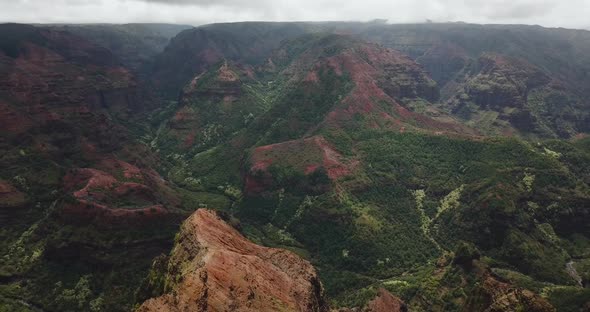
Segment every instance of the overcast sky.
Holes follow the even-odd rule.
[[[97,23],[162,22],[191,24],[196,25],[217,22],[263,20],[275,21],[371,20],[377,18],[388,19],[390,23],[422,22],[428,19],[435,21],[461,21],[477,23],[500,23],[537,24],[550,27],[590,28],[590,0],[357,0],[351,1],[335,0],[169,0],[0,0],[0,22],[57,23]]]

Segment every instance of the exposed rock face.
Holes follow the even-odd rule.
[[[430,78],[421,65],[399,52],[343,35],[328,35],[319,39],[305,38],[286,42],[273,56],[273,62],[287,67],[279,75],[289,78],[293,81],[300,80],[305,89],[305,94],[310,98],[309,103],[296,103],[308,110],[322,112],[325,117],[320,127],[348,127],[354,124],[359,124],[356,120],[362,117],[369,127],[404,131],[408,129],[431,132],[439,134],[446,133],[450,134],[459,133],[472,135],[476,132],[461,125],[450,118],[437,119],[413,112],[407,104],[417,101],[436,101],[439,97],[439,90],[435,82]],[[327,101],[315,101],[309,94],[317,93],[323,95],[339,86],[342,97]],[[301,41],[305,42],[307,49],[291,60],[287,52]],[[289,123],[290,127],[302,128],[302,121]],[[316,130],[319,126],[315,124],[309,127],[308,133]],[[326,103],[332,103],[331,107],[324,107]],[[341,85],[337,82],[347,81]]]
[[[66,169],[69,174],[63,178],[64,185],[51,186],[56,188],[65,187],[67,193],[74,194],[74,200],[64,206],[63,212],[71,212],[84,217],[100,215],[115,217],[127,216],[160,215],[175,200],[165,194],[170,192],[161,177],[151,170],[147,169],[151,153],[134,142],[125,126],[119,121],[144,112],[147,101],[133,74],[126,68],[122,67],[116,57],[109,51],[70,33],[46,28],[15,24],[2,24],[0,28],[0,83],[0,149],[21,155],[31,155],[43,160],[51,160]],[[2,167],[27,167],[26,157],[3,159]],[[126,159],[134,161],[139,167],[118,160],[111,156],[115,150]],[[52,182],[58,184],[63,174],[59,170]],[[68,170],[80,166],[86,167],[78,170]],[[30,183],[35,183],[37,179],[29,177]]]
[[[282,40],[304,34],[305,30],[301,23],[275,23],[272,27],[261,26],[256,23],[246,23],[241,25],[239,33],[235,33],[231,24],[221,24],[217,27],[204,26],[184,31],[170,41],[170,43],[163,53],[158,56],[154,65],[155,71],[153,77],[154,82],[174,95],[194,74],[205,71],[210,66],[224,59],[235,61],[247,60],[251,62],[263,64],[273,50],[279,46]],[[186,55],[192,55],[190,59],[186,59]]]
[[[468,83],[466,87],[466,91],[471,100],[481,107],[499,110],[507,106],[521,108],[525,105],[528,94],[532,89],[550,82],[550,78],[539,69],[521,59],[509,58],[496,54],[489,53],[481,56],[478,61],[479,73],[472,78]]]
[[[483,53],[477,61],[477,65],[466,77],[464,81],[458,80],[454,96],[445,103],[456,115],[468,120],[477,120],[486,114],[495,118],[495,122],[489,125],[484,125],[508,135],[514,133],[530,133],[542,136],[561,136],[568,137],[581,130],[585,113],[572,113],[579,112],[582,104],[580,99],[573,95],[565,95],[567,87],[565,83],[551,77],[540,68],[535,66],[524,59],[509,57],[495,53]]]
[[[171,292],[160,297],[150,299],[143,303],[138,311],[144,312],[153,311],[327,311],[327,305],[324,300],[322,286],[315,270],[312,265],[289,251],[259,246],[247,240],[236,230],[223,221],[216,213],[210,210],[200,209],[191,216],[183,225],[176,245],[169,260],[167,280],[174,285],[167,285]]]
[[[128,126],[138,124],[131,120],[146,112],[148,100],[135,76],[109,51],[70,33],[39,26],[0,24],[0,162],[0,217],[3,258],[0,262],[2,276],[25,275],[34,266],[44,273],[26,278],[29,285],[43,285],[42,279],[52,279],[51,285],[61,280],[63,276],[48,277],[60,267],[91,267],[93,283],[104,285],[104,289],[94,289],[110,302],[101,306],[101,310],[116,311],[129,310],[133,289],[106,282],[107,274],[120,277],[130,284],[139,283],[143,272],[149,270],[151,258],[170,249],[174,231],[187,214],[179,208],[180,202],[172,188],[152,170],[158,162],[157,156],[130,134]],[[36,310],[71,310],[54,298],[59,294],[48,291],[37,291]],[[72,281],[81,278],[82,271],[72,270]],[[90,310],[82,303],[73,310]],[[15,310],[0,304],[0,310]],[[10,277],[2,282],[12,284]],[[113,295],[105,294],[112,290]]]
[[[514,311],[549,312],[557,311],[547,300],[528,290],[515,287],[507,283],[500,281],[488,274],[484,278],[479,291],[481,296],[479,299],[483,299],[484,305],[480,306],[472,303],[467,305],[466,311],[477,311],[481,308],[485,307],[485,311],[499,312]]]
[[[163,179],[156,173],[151,170],[143,170],[126,162],[116,159],[103,159],[99,165],[102,170],[90,168],[79,168],[70,170],[67,175],[63,178],[65,190],[73,195],[73,199],[64,205],[61,213],[69,220],[73,215],[76,223],[94,222],[112,224],[125,223],[136,221],[160,220],[169,216],[169,208],[178,204],[177,200]],[[116,179],[117,172],[120,177]]]
[[[52,29],[67,31],[83,38],[100,46],[108,49],[120,59],[126,67],[130,68],[138,72],[159,53],[163,51],[170,39],[183,30],[191,28],[191,26],[185,25],[163,24],[146,24],[135,23],[119,25],[109,24],[55,25],[51,25]]]
[[[365,307],[361,308],[341,308],[337,310],[333,310],[333,312],[408,312],[408,307],[402,300],[388,292],[386,289],[380,288],[378,293],[376,297],[367,303]]]
[[[182,100],[184,102],[189,102],[191,96],[194,92],[200,95],[222,96],[233,95],[238,96],[240,92],[240,75],[230,68],[226,60],[220,68],[208,75],[201,74],[193,78],[189,84],[183,89]],[[203,76],[214,76],[210,78],[211,82],[202,83]],[[200,84],[206,84],[204,87],[198,88]]]
[[[529,290],[517,287],[507,282],[503,281],[497,276],[493,274],[487,266],[481,264],[477,259],[473,261],[475,272],[479,277],[479,285],[464,307],[463,311],[480,311],[503,312],[521,311],[540,312],[554,312],[557,310],[547,300]]]
[[[226,137],[242,127],[264,110],[264,106],[257,102],[257,98],[252,96],[252,92],[244,92],[244,82],[252,82],[254,78],[253,69],[249,66],[244,66],[226,61],[224,63],[207,71],[197,73],[183,89],[179,97],[180,104],[173,117],[169,121],[161,138],[167,145],[172,146],[184,151],[193,148],[202,150],[220,142]]]
[[[279,163],[282,166],[287,166],[305,174],[307,176],[314,174],[318,175],[323,174],[329,179],[334,181],[353,172],[358,165],[358,160],[348,160],[332,147],[330,143],[323,137],[318,135],[309,138],[284,142],[265,146],[261,146],[253,150],[250,159],[251,166],[248,170],[245,179],[245,192],[249,194],[259,193],[266,190],[274,183],[272,173],[267,169],[275,163]],[[315,181],[314,185],[308,186],[316,191],[321,191],[325,189],[325,185],[321,184],[329,181]],[[290,157],[284,157],[284,155],[290,155]]]
[[[66,32],[54,31],[45,28],[13,24],[5,24],[0,26],[0,41],[8,44],[0,46],[0,133],[14,145],[18,144],[20,136],[26,135],[34,137],[37,151],[59,159],[79,152],[77,143],[82,139],[89,141],[106,153],[122,146],[122,142],[130,140],[125,135],[127,131],[113,120],[113,116],[124,119],[144,111],[151,101],[145,96],[131,72],[120,65],[117,59],[107,50]]]
[[[369,302],[364,310],[366,312],[404,312],[408,311],[406,304],[400,299],[394,296],[389,292],[385,289],[381,288],[376,298]]]

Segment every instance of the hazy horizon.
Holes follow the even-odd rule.
[[[316,0],[288,1],[254,0],[247,3],[236,0],[57,0],[49,2],[38,0],[0,0],[3,9],[0,13],[0,22],[68,24],[102,24],[157,23],[186,24],[195,26],[214,23],[255,21],[264,22],[311,22],[334,21],[365,22],[381,18],[392,24],[419,23],[430,21],[438,23],[459,22],[478,24],[515,24],[584,29],[590,28],[587,17],[590,13],[590,0],[559,1],[555,0],[473,0],[469,1],[455,0],[395,0],[391,1],[375,0],[341,2],[333,0]]]
[[[45,23],[39,22],[0,21],[0,24],[13,24],[44,25],[52,26],[59,25],[109,25],[147,25],[152,24],[189,26],[196,27],[218,24],[249,23],[371,23],[380,19],[375,19],[371,20],[332,20],[310,21],[301,20],[285,21],[254,20],[232,21],[213,22],[209,23],[195,24],[187,23],[165,22],[142,21],[128,22],[50,22]],[[535,24],[499,23],[480,23],[461,21],[429,21],[401,22],[399,23],[388,21],[382,22],[389,25],[406,25],[449,24],[463,24],[470,25],[493,26],[526,26],[535,27],[537,26],[545,28],[580,30],[590,31],[590,27],[575,27],[547,26]]]

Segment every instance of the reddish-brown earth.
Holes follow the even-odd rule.
[[[369,125],[376,128],[387,128],[399,131],[405,131],[411,129],[429,132],[434,134],[467,135],[475,135],[476,131],[468,128],[451,118],[437,120],[409,110],[400,104],[400,99],[422,98],[435,102],[438,98],[438,93],[435,82],[426,74],[422,67],[406,56],[397,51],[380,47],[376,45],[363,43],[319,62],[305,76],[304,81],[314,83],[319,79],[317,75],[318,68],[325,67],[330,69],[338,76],[348,75],[353,83],[353,87],[349,94],[341,100],[341,104],[329,112],[323,123],[328,126],[341,126],[351,122],[357,113],[371,120]],[[287,72],[295,71],[289,68]],[[293,62],[297,64],[304,61]]]
[[[376,297],[367,303],[365,307],[361,308],[353,308],[355,309],[347,308],[341,308],[337,310],[333,310],[333,312],[407,312],[408,308],[406,304],[400,299],[393,295],[385,289],[380,288]]]
[[[221,219],[214,211],[199,208],[183,225],[168,264],[168,278],[173,284],[169,293],[162,296],[145,301],[138,310],[142,312],[155,311],[163,312],[171,311],[327,311],[327,306],[324,300],[322,286],[315,270],[309,262],[286,250],[263,247],[252,243]]]
[[[158,161],[151,152],[134,141],[123,124],[118,122],[143,113],[150,104],[134,77],[109,51],[72,34],[24,25],[3,25],[16,33],[22,33],[12,50],[0,50],[0,144],[6,143],[11,152],[47,160],[63,168],[88,167],[69,170],[64,177],[57,177],[64,183],[51,186],[57,189],[62,188],[69,196],[58,209],[66,222],[99,222],[108,224],[133,220],[157,219],[180,205],[178,197],[158,174],[153,169],[147,169]],[[115,158],[114,153],[132,161],[133,165]],[[4,28],[4,34],[11,31]]]
[[[141,170],[135,166],[123,161],[111,158],[102,160],[98,167],[108,171],[90,168],[81,168],[70,170],[63,179],[64,189],[72,195],[73,199],[64,204],[61,213],[66,219],[74,218],[78,222],[86,222],[95,221],[106,224],[155,219],[170,214],[170,209],[179,204],[173,193],[165,184],[162,178],[151,170]]]
[[[4,180],[0,180],[0,208],[9,208],[22,206],[26,204],[26,198],[24,194],[18,190],[13,186]]]
[[[15,58],[2,56],[2,69],[7,72],[0,81],[0,91],[8,94],[13,101],[24,103],[28,108],[25,115],[43,124],[47,122],[72,118],[84,118],[94,110],[99,109],[106,104],[112,108],[122,105],[126,108],[134,103],[128,102],[132,97],[118,99],[119,103],[112,102],[104,103],[108,96],[106,90],[135,88],[136,84],[132,77],[125,69],[112,65],[100,66],[96,64],[86,64],[87,68],[82,68],[73,60],[68,58],[51,49],[31,43],[24,44],[22,53]],[[106,52],[106,63],[112,62]]]
[[[367,305],[364,311],[369,312],[404,312],[408,311],[406,304],[400,299],[394,296],[389,292],[382,288],[380,288],[377,297],[370,301]]]
[[[121,176],[125,179],[130,179],[138,181],[143,181],[146,174],[153,175],[153,172],[150,170],[142,170],[136,166],[129,163],[113,157],[107,157],[102,159],[97,163],[97,168],[104,170],[108,172],[112,172],[119,176]]]
[[[467,303],[467,307],[472,309],[472,311],[513,311],[515,307],[522,307],[524,311],[537,312],[555,312],[556,310],[547,300],[529,290],[518,288],[506,282],[501,281],[488,271],[482,277],[482,282],[479,286],[477,297],[479,300]]]
[[[328,176],[331,180],[335,181],[344,176],[351,174],[358,166],[358,161],[345,159],[323,136],[314,136],[307,138],[258,147],[251,153],[250,160],[251,165],[247,172],[245,179],[245,192],[249,194],[254,194],[265,190],[268,185],[272,184],[272,177],[268,171],[269,166],[275,163],[285,166],[289,166],[302,173],[308,175],[313,173],[320,168],[325,169]]]
[[[517,287],[502,279],[493,273],[489,267],[478,260],[471,260],[471,264],[467,265],[468,270],[472,270],[478,278],[478,282],[474,294],[470,296],[464,307],[464,311],[490,311],[494,312],[511,311],[516,311],[515,307],[519,308],[518,310],[534,312],[554,312],[557,310],[546,299],[535,293],[529,290]]]
[[[229,82],[234,82],[239,80],[239,76],[233,71],[230,69],[226,61],[223,66],[222,65],[218,71],[217,81]]]
[[[15,44],[14,51],[7,54],[0,51],[0,130],[3,138],[13,138],[27,134],[32,139],[34,150],[48,157],[59,159],[64,157],[63,153],[74,154],[81,152],[86,156],[95,157],[102,152],[109,152],[118,147],[125,141],[126,129],[112,120],[111,116],[125,118],[144,111],[151,102],[139,92],[138,83],[128,70],[120,66],[114,56],[107,50],[94,45],[83,39],[67,33],[24,25],[4,25],[6,31],[26,34]]]
[[[223,124],[219,119],[232,115],[236,101],[243,95],[241,87],[243,79],[254,79],[254,73],[251,67],[225,62],[218,68],[199,73],[184,87],[180,96],[180,103],[182,104],[176,112],[173,118],[168,121],[168,129],[167,134],[177,142],[177,147],[183,150],[189,149],[200,142],[207,140],[209,130],[208,125]],[[215,114],[217,110],[223,111],[223,113]]]
[[[327,112],[323,122],[307,132],[312,133],[321,127],[336,128],[359,125],[357,115],[362,115],[369,127],[395,130],[400,132],[411,131],[427,132],[437,135],[464,135],[473,136],[477,132],[460,124],[451,118],[441,121],[410,111],[399,103],[400,99],[417,98],[436,100],[438,96],[435,84],[418,64],[398,51],[382,48],[377,45],[355,42],[351,46],[332,56],[318,60],[314,57],[317,52],[312,48],[293,61],[281,74],[292,80],[299,79],[312,89],[321,84],[319,72],[332,72],[337,76],[346,77],[352,81],[352,89]],[[245,178],[245,193],[254,194],[267,190],[274,182],[267,168],[273,165],[291,167],[307,176],[319,169],[325,169],[329,178],[333,181],[353,173],[359,163],[353,159],[347,160],[321,136],[314,136],[308,138],[284,142],[255,148],[251,155]],[[286,54],[279,51],[274,57],[280,62],[286,62]],[[298,128],[298,120],[290,120],[288,128]]]
[[[240,95],[240,75],[248,77],[253,75],[250,68],[241,67],[241,68],[230,66],[226,60],[214,73],[215,77],[205,86],[199,86],[204,75],[207,74],[202,73],[194,77],[188,85],[183,89],[182,100],[185,103],[191,100],[191,96],[196,95],[222,96],[233,95]]]

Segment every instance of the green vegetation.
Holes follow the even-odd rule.
[[[570,312],[575,312],[580,311],[580,307],[584,307],[587,303],[590,296],[590,289],[586,288],[582,289],[582,288],[563,286],[565,287],[549,287],[545,292],[545,293],[554,306],[559,307],[559,311]]]
[[[462,277],[474,284],[476,278],[456,268],[448,268],[434,275],[436,263],[447,257],[450,250],[457,250],[456,259],[483,259],[516,284],[540,292],[547,284],[571,285],[574,281],[565,273],[565,265],[575,250],[569,236],[581,232],[564,228],[562,211],[589,199],[588,177],[584,164],[590,164],[586,142],[544,141],[532,143],[513,138],[494,138],[478,139],[450,137],[409,131],[402,133],[370,128],[371,116],[357,114],[342,127],[316,127],[353,87],[348,74],[339,76],[329,69],[318,67],[318,83],[285,80],[280,76],[271,84],[259,83],[252,100],[267,108],[246,124],[235,124],[238,130],[224,134],[221,144],[191,156],[183,152],[174,168],[170,177],[184,187],[195,190],[224,190],[225,185],[239,186],[234,181],[244,181],[236,173],[251,167],[250,148],[321,134],[344,157],[359,160],[360,166],[352,174],[332,182],[321,170],[319,176],[305,175],[299,164],[322,162],[318,154],[301,144],[296,151],[274,146],[269,155],[274,161],[264,172],[252,173],[261,180],[266,173],[272,178],[263,193],[234,196],[231,211],[240,220],[243,232],[256,243],[290,249],[312,261],[319,271],[328,294],[335,306],[363,306],[382,285],[409,302],[418,296],[430,297],[439,309],[459,310],[476,291],[460,282]],[[313,35],[284,45],[286,57],[275,63],[280,68],[288,68],[294,58],[333,55],[342,49],[336,38]],[[415,111],[426,113],[429,104],[422,99],[405,99],[404,103]],[[476,122],[492,129],[499,115],[491,112]],[[506,92],[501,84],[490,89],[483,85],[472,92]],[[315,180],[332,187],[310,190]],[[295,72],[305,72],[308,67],[298,65]],[[326,40],[324,49],[316,49],[321,40]],[[416,310],[425,309],[416,303]],[[267,73],[262,80],[273,76]]]
[[[137,32],[144,35],[148,28],[122,27],[111,43],[104,25],[73,30],[115,50],[134,71],[148,59],[157,58],[153,71],[155,93],[172,94],[166,101],[155,97],[158,108],[141,110],[126,106],[95,110],[87,118],[68,114],[61,120],[42,123],[23,133],[9,133],[0,145],[0,179],[18,191],[17,195],[0,199],[0,250],[0,310],[31,311],[37,306],[50,311],[129,311],[142,301],[167,291],[170,285],[164,265],[179,223],[196,209],[205,207],[223,211],[231,223],[257,244],[288,249],[311,261],[317,268],[333,307],[363,307],[382,286],[407,302],[412,311],[462,311],[482,307],[485,274],[544,296],[561,311],[577,311],[590,300],[590,294],[571,273],[572,267],[586,285],[590,279],[590,234],[587,208],[590,201],[590,138],[582,136],[574,140],[558,139],[588,132],[588,113],[582,98],[589,93],[579,74],[588,68],[577,59],[569,66],[557,51],[555,65],[530,48],[529,36],[546,40],[533,30],[494,28],[483,30],[475,26],[440,25],[449,46],[433,46],[430,26],[381,26],[390,31],[357,25],[352,31],[404,50],[433,72],[439,87],[408,59],[372,70],[365,65],[382,56],[350,36],[325,34],[326,25],[280,24],[275,26],[251,24],[238,30],[224,23],[181,33],[161,56],[155,55],[171,35],[157,31],[142,41],[150,50],[132,58]],[[72,194],[86,182],[63,179],[72,168],[91,168],[108,171],[119,181],[145,183],[151,196],[113,194],[114,188],[97,188],[88,200],[126,209],[164,204],[170,214],[146,221],[102,222],[84,205],[75,219],[63,210],[79,202]],[[47,44],[34,29],[8,26],[0,34],[0,50],[11,58],[18,55],[24,42]],[[123,78],[98,68],[96,76],[88,76],[92,92],[126,87]],[[155,178],[146,182],[136,177],[126,179],[123,168],[106,169],[103,160],[114,158],[129,161]],[[455,117],[481,131],[487,137],[462,133]],[[87,74],[74,65],[55,75]],[[397,102],[422,117],[398,109]],[[491,47],[489,41],[504,43],[502,48]],[[519,39],[507,43],[505,33]],[[7,110],[18,106],[7,99]],[[349,24],[334,23],[334,31]],[[349,71],[369,68],[363,74]]]
[[[530,286],[539,292],[544,282],[572,284],[564,269],[568,254],[563,248],[567,245],[568,230],[561,229],[555,215],[565,201],[554,194],[568,194],[573,186],[579,188],[580,200],[588,200],[588,186],[583,181],[585,175],[570,171],[568,164],[546,154],[544,143],[537,146],[513,139],[492,139],[477,141],[410,133],[400,134],[372,130],[349,134],[355,144],[354,148],[363,155],[363,174],[345,180],[338,191],[321,195],[293,221],[284,223],[295,215],[295,205],[303,200],[297,196],[292,183],[280,184],[281,194],[260,199],[245,198],[237,215],[245,221],[268,220],[280,227],[286,224],[286,228],[310,252],[312,260],[325,275],[324,281],[329,294],[338,300],[338,304],[346,305],[350,303],[347,298],[362,298],[371,291],[355,281],[361,276],[370,284],[384,278],[398,280],[417,267],[433,264],[439,255],[437,244],[444,250],[453,250],[460,241],[466,240],[482,249],[481,253],[495,258],[500,267],[516,268],[533,277],[529,282],[516,282],[522,286]],[[408,283],[390,283],[392,290],[398,289],[401,294],[413,294],[424,286],[420,283]],[[568,143],[569,152],[562,157],[579,154],[577,161],[587,153]],[[342,282],[346,275],[352,279],[348,289]],[[347,185],[354,186],[351,190],[343,192]],[[353,289],[364,289],[357,294]]]

